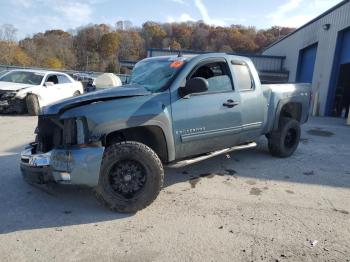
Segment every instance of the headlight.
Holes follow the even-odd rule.
[[[15,97],[17,93],[13,92],[9,92],[4,94],[3,94],[2,98],[8,98],[6,99],[14,98]]]
[[[63,137],[62,141],[64,145],[84,145],[86,142],[87,134],[87,130],[86,119],[83,117],[79,117],[77,118],[73,118],[65,119],[63,125]]]

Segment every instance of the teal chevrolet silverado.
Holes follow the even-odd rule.
[[[93,187],[98,198],[111,209],[120,212],[135,212],[149,205],[157,196],[163,185],[164,171],[163,166],[179,167],[195,163],[217,155],[237,150],[254,147],[258,138],[263,135],[267,137],[269,150],[272,155],[283,158],[292,155],[297,148],[300,138],[300,125],[307,121],[311,97],[311,89],[309,84],[285,84],[261,85],[256,69],[249,58],[220,53],[192,56],[174,56],[147,58],[137,63],[132,73],[129,85],[90,93],[58,102],[44,107],[38,118],[38,125],[36,129],[37,139],[22,152],[20,167],[24,178],[32,183],[44,183],[53,182],[65,184],[87,185]]]

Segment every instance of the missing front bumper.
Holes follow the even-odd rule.
[[[0,100],[0,112],[3,113],[24,113],[26,110],[26,105],[24,100],[18,99],[10,99],[6,100],[6,99],[4,100]]]

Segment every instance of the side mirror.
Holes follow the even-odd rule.
[[[186,83],[185,87],[180,87],[179,89],[179,93],[180,97],[184,97],[190,94],[198,93],[202,93],[208,91],[208,85],[209,87],[208,81],[204,78],[200,77],[196,77],[192,79],[191,79]]]
[[[47,87],[54,86],[54,83],[52,82],[45,82],[44,85],[45,86]]]

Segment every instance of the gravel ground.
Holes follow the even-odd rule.
[[[265,139],[261,139],[258,148],[222,156],[182,169],[167,169],[164,188],[155,202],[144,210],[132,215],[114,213],[100,206],[89,189],[72,187],[56,187],[45,190],[29,186],[22,180],[19,170],[19,153],[25,144],[33,140],[33,132],[37,118],[29,117],[2,116],[0,120],[0,247],[1,261],[285,261],[350,261],[350,127],[345,126],[340,119],[312,118],[303,128],[302,141],[295,155],[288,159],[273,158],[268,153]]]

